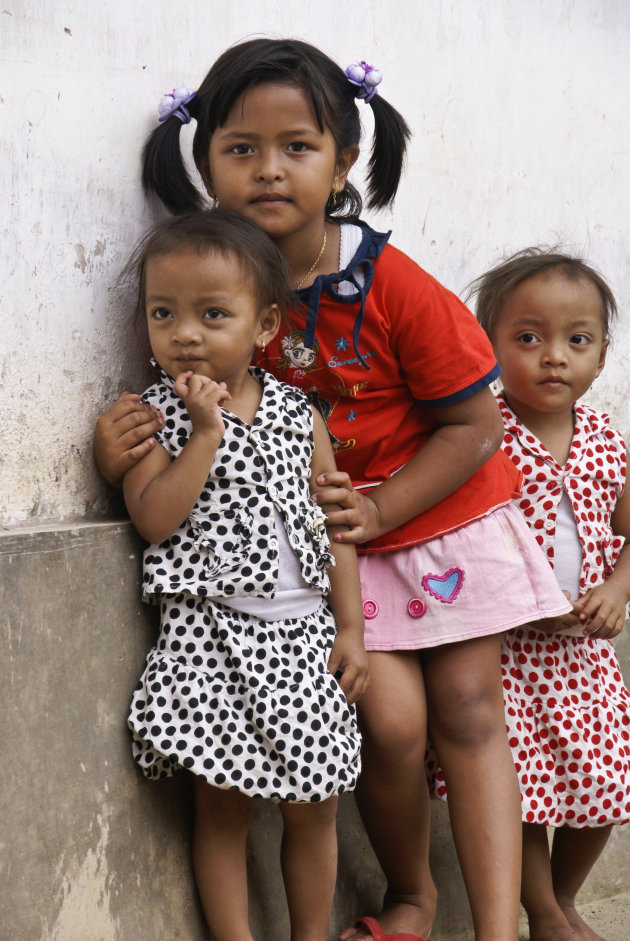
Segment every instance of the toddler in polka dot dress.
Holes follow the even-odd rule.
[[[301,392],[250,366],[255,349],[263,349],[278,331],[281,315],[292,300],[284,259],[266,234],[239,215],[220,210],[185,214],[156,226],[138,247],[125,272],[139,280],[138,314],[146,319],[152,352],[161,377],[142,397],[165,417],[154,448],[127,472],[123,485],[126,504],[137,530],[150,544],[144,555],[144,597],[160,605],[161,630],[133,697],[129,719],[135,759],[148,777],[161,778],[180,768],[193,771],[195,787],[194,869],[211,934],[218,940],[248,937],[245,842],[255,796],[278,801],[284,819],[283,866],[293,937],[325,939],[336,877],[336,795],[354,787],[360,768],[360,740],[353,705],[367,685],[367,657],[363,644],[363,613],[355,547],[329,543],[323,512],[311,499],[317,477],[336,468],[324,422]]]
[[[531,941],[594,941],[599,937],[575,911],[575,895],[606,845],[612,826],[630,819],[630,699],[611,640],[622,630],[630,597],[630,550],[624,543],[630,534],[630,500],[625,489],[627,450],[619,433],[610,427],[608,416],[577,402],[603,369],[609,341],[609,322],[617,311],[612,291],[598,272],[580,259],[549,251],[527,248],[475,281],[477,316],[492,341],[501,370],[502,389],[498,399],[505,426],[504,449],[524,475],[520,507],[573,607],[572,613],[521,627],[504,634],[502,657],[503,685],[509,738],[521,786],[523,826],[522,902],[528,914]],[[547,840],[547,826],[555,827],[550,853]]]

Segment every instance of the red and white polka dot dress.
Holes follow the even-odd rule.
[[[539,632],[527,626],[505,633],[502,652],[502,669],[508,734],[520,782],[524,821],[555,826],[594,827],[630,820],[630,693],[625,685],[614,648],[607,640]],[[623,539],[612,534],[610,516],[625,484],[626,447],[620,435],[610,428],[607,416],[579,404],[575,408],[575,431],[567,463],[561,467],[511,411],[502,396],[498,398],[506,430],[504,448],[525,476],[520,507],[552,566],[557,510],[563,492],[570,498],[583,554],[580,576],[580,593],[599,583],[611,572],[623,546]]]

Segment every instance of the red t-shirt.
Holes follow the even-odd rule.
[[[292,309],[288,321],[258,363],[282,380],[299,387],[310,396],[326,420],[339,469],[347,472],[356,488],[365,488],[382,482],[403,466],[425,443],[437,426],[431,416],[431,407],[449,405],[466,398],[488,385],[499,373],[492,347],[480,326],[462,302],[403,253],[386,244],[383,236],[376,250],[374,238],[365,258],[360,247],[351,265],[368,260],[364,316],[356,345],[369,370],[361,363],[354,346],[355,321],[361,307],[361,293],[349,297],[323,287],[317,308],[313,349],[304,348],[307,307]],[[359,552],[386,551],[423,542],[463,526],[511,500],[519,491],[520,474],[500,450],[454,493],[424,513],[374,541],[357,547]],[[369,243],[371,231],[366,227],[362,247]],[[373,281],[369,284],[370,266],[373,262]]]

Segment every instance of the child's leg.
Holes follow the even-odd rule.
[[[516,941],[518,933],[521,845],[520,799],[516,774],[507,739],[500,669],[500,634],[422,651],[428,705],[430,735],[444,772],[452,830],[472,912],[477,941]]]
[[[359,715],[363,736],[363,767],[356,794],[357,801],[364,825],[387,881],[384,911],[377,917],[385,933],[406,932],[428,937],[435,914],[436,894],[429,867],[430,806],[424,766],[426,738],[426,712],[424,684],[418,654],[413,652],[374,652],[369,654],[370,686],[359,704]],[[369,937],[364,930],[348,929],[339,935],[345,941]]]
[[[559,905],[554,894],[550,854],[546,826],[526,823],[523,826],[523,863],[521,901],[527,913],[530,933],[530,941],[576,941],[565,915]]]
[[[193,862],[197,886],[208,925],[215,941],[253,941],[249,927],[246,862],[246,843],[253,807],[253,800],[235,790],[220,790],[195,777],[195,801],[196,811],[193,842]]]
[[[326,941],[335,886],[337,867],[337,845],[336,824],[337,798],[333,797],[319,803],[282,803],[281,809],[284,820],[284,831],[282,843],[282,868],[291,925],[291,941]]]
[[[582,941],[602,941],[601,937],[589,928],[577,912],[575,906],[575,897],[605,847],[613,826],[595,828],[578,828],[560,827],[555,830],[551,858],[551,870],[555,895],[558,903],[577,937]]]

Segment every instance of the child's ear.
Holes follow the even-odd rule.
[[[597,378],[600,374],[604,367],[608,348],[610,341],[607,339],[603,341],[600,353],[600,357],[597,365],[594,378]]]
[[[356,161],[359,155],[359,147],[355,146],[346,150],[342,151],[337,160],[335,170],[335,174],[333,182],[335,188],[339,192],[344,188],[348,174],[350,170]]]
[[[256,348],[263,349],[270,342],[274,339],[280,327],[281,319],[281,314],[278,305],[272,304],[265,308],[262,312],[259,319],[259,331],[255,341]]]

